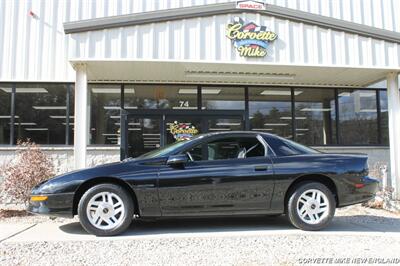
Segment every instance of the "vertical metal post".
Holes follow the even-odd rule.
[[[381,119],[381,112],[380,95],[380,91],[378,90],[376,90],[376,99],[377,117],[377,134],[378,132],[377,140],[378,144],[382,144],[382,136]]]
[[[70,95],[71,95],[70,91],[71,87],[70,84],[67,84],[66,99],[66,120],[65,137],[65,144],[68,145],[69,145],[69,141],[70,137],[69,134],[70,118],[69,120],[70,114]]]
[[[202,110],[202,99],[201,86],[197,86],[197,108],[198,110]]]
[[[339,137],[340,139],[340,133],[339,124],[340,126],[339,119],[339,114],[340,116],[339,109],[339,101],[338,90],[336,87],[335,92],[335,113],[336,133],[336,144],[339,144],[340,142]]]
[[[11,101],[10,126],[10,145],[14,145],[15,144],[14,140],[15,136],[15,126],[14,128],[15,122],[15,103],[16,87],[16,83],[14,83],[12,84],[11,97]]]
[[[245,129],[246,131],[250,130],[250,126],[249,111],[249,90],[247,86],[244,89],[245,108],[244,121],[245,125]]]
[[[294,88],[291,88],[291,106],[292,128],[292,140],[296,141],[296,128],[295,105],[295,101]]]

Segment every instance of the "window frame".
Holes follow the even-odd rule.
[[[203,153],[202,156],[204,156],[204,145],[211,142],[218,141],[225,139],[238,138],[238,139],[243,138],[253,138],[259,142],[262,146],[264,150],[264,154],[263,156],[259,156],[240,158],[229,158],[213,160],[201,160],[195,161],[189,160],[192,162],[203,162],[220,161],[224,161],[246,159],[261,158],[265,158],[272,157],[270,156],[268,151],[271,151],[273,156],[275,154],[274,152],[268,144],[260,134],[255,135],[251,134],[234,134],[231,136],[214,136],[200,141],[186,147],[184,147],[176,154],[185,154],[190,150],[198,146],[202,146]]]

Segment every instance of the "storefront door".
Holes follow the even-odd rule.
[[[198,134],[210,132],[217,132],[241,130],[245,130],[245,125],[244,112],[230,110],[229,112],[221,110],[209,112],[201,111],[177,111],[147,110],[146,113],[139,111],[121,112],[121,159],[129,157],[135,157],[168,144],[184,139],[188,139]]]

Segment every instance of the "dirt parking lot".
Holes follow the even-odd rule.
[[[390,263],[400,265],[400,216],[386,211],[367,208],[357,205],[338,210],[335,219],[328,229],[318,232],[306,232],[295,229],[287,222],[284,216],[272,218],[261,217],[251,218],[200,219],[182,220],[162,220],[153,222],[135,221],[125,235],[108,238],[101,238],[88,235],[80,226],[77,220],[57,219],[53,221],[40,217],[8,218],[0,220],[1,233],[0,254],[0,265],[108,265],[112,264],[123,265],[287,265],[346,264],[357,265]]]

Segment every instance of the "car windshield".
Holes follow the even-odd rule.
[[[188,140],[182,140],[184,141],[180,141],[170,144],[169,144],[161,148],[154,150],[153,150],[138,157],[139,158],[155,158],[164,156],[170,153],[176,149],[184,145],[190,141]]]

